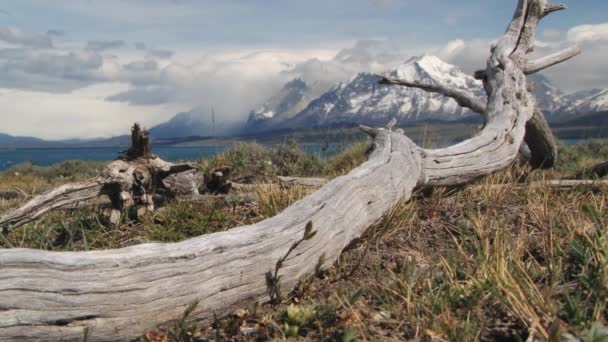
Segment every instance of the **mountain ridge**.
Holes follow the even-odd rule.
[[[282,101],[284,91],[288,85],[264,104],[264,113],[291,112],[279,119],[274,115],[262,115],[252,118],[257,111],[251,111],[245,132],[281,129],[297,129],[307,127],[316,127],[361,124],[382,125],[395,116],[401,124],[425,121],[464,121],[475,120],[474,113],[457,105],[455,101],[439,94],[429,93],[419,89],[395,86],[386,86],[378,85],[379,76],[369,73],[359,73],[346,82],[338,83],[316,98],[310,100],[307,107],[295,114],[294,108],[275,110],[271,103],[282,103],[284,108],[289,101]],[[594,113],[608,110],[608,89],[602,89],[566,94],[553,84],[542,74],[529,75],[529,79],[534,85],[534,93],[537,103],[549,121],[559,120],[572,115]],[[429,81],[438,80],[449,86],[465,87],[481,97],[486,97],[481,82],[460,72],[458,68],[430,55],[411,58],[396,68],[385,72],[386,76],[404,79],[415,79]],[[257,125],[250,124],[255,119]]]

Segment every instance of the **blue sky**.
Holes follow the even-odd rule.
[[[164,121],[179,111],[216,106],[226,122],[244,120],[249,110],[260,104],[292,77],[301,77],[310,82],[321,80],[327,84],[346,80],[361,71],[383,72],[414,55],[431,53],[470,72],[484,63],[490,43],[503,33],[517,1],[499,0],[312,0],[302,1],[278,0],[0,0],[0,105],[16,118],[2,130],[10,134],[33,135],[51,138],[82,137],[83,127],[102,136],[124,133],[131,122],[137,120],[149,126]],[[608,1],[602,0],[566,0],[569,10],[549,16],[538,29],[539,53],[548,52],[567,45],[580,44],[587,53],[577,60],[546,73],[548,77],[566,91],[608,86],[606,79],[608,50]]]
[[[72,39],[85,41],[94,39],[140,41],[169,47],[235,45],[266,46],[270,45],[291,46],[307,46],[347,40],[408,37],[415,43],[441,43],[452,39],[495,38],[503,32],[513,10],[514,2],[502,0],[335,0],[310,0],[304,1],[286,0],[213,0],[13,0],[0,2],[4,15],[2,19],[5,25],[11,25],[37,32],[45,32],[52,29],[64,32]],[[566,1],[569,10],[545,21],[540,28],[564,30],[577,25],[605,22],[608,18],[608,2],[603,0]]]

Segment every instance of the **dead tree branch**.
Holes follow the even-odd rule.
[[[538,72],[552,66],[566,61],[582,53],[582,48],[575,46],[560,51],[555,53],[532,61],[527,62],[525,68],[525,73],[528,75]]]
[[[422,89],[429,92],[438,93],[453,99],[462,107],[471,109],[474,112],[484,115],[486,110],[486,106],[487,100],[478,98],[470,89],[464,88],[457,88],[448,86],[436,80],[432,83],[419,80],[409,80],[392,78],[384,76],[381,76],[380,84],[393,85],[398,85]],[[465,76],[463,72],[461,76]]]

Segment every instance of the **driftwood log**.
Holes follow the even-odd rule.
[[[130,148],[122,153],[121,157],[108,164],[96,178],[82,182],[67,184],[43,193],[33,198],[25,204],[0,218],[0,233],[5,232],[32,221],[53,210],[65,208],[72,208],[82,202],[104,195],[108,196],[111,202],[111,222],[119,222],[123,209],[130,208],[135,216],[140,216],[148,211],[154,210],[153,196],[158,190],[169,196],[199,195],[198,189],[202,182],[202,177],[198,173],[194,164],[175,164],[167,162],[155,156],[151,152],[149,135],[147,131],[141,129],[139,125],[135,124],[132,129],[132,143]]]
[[[483,77],[488,99],[482,101],[486,120],[485,126],[475,137],[450,147],[439,149],[421,149],[403,134],[385,129],[361,128],[373,137],[374,150],[367,161],[344,176],[336,178],[311,195],[297,202],[278,215],[259,223],[171,244],[145,244],[117,250],[60,253],[26,249],[0,250],[0,339],[79,340],[88,332],[88,341],[126,340],[136,338],[149,329],[180,316],[189,305],[198,302],[191,317],[207,322],[231,311],[248,301],[268,301],[278,282],[283,292],[293,288],[301,278],[314,271],[318,261],[323,255],[326,265],[332,265],[346,246],[401,201],[409,199],[415,189],[425,186],[462,184],[504,168],[515,159],[526,134],[526,124],[534,115],[537,106],[529,93],[526,77],[527,55],[534,47],[534,32],[540,18],[563,7],[551,5],[544,0],[519,0],[515,14],[505,34],[491,51]],[[537,70],[561,60],[550,59],[533,62]],[[532,321],[529,328],[544,331]],[[280,259],[283,266],[276,272],[275,266]],[[316,234],[311,234],[309,222]]]

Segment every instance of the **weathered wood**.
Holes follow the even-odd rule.
[[[102,183],[101,179],[94,179],[88,181],[64,185],[46,192],[36,197],[22,206],[4,215],[0,220],[0,233],[6,233],[10,227],[17,227],[32,221],[53,210],[76,203],[89,200],[98,196],[99,193],[102,188]]]
[[[204,183],[204,176],[197,169],[191,169],[183,172],[175,173],[165,177],[162,181],[162,184],[169,198],[177,198],[191,196],[200,194],[200,190]]]
[[[212,193],[227,193],[231,190],[232,184],[230,180],[231,168],[227,166],[226,166],[212,170],[204,175],[204,180],[206,191]]]
[[[314,178],[292,177],[284,177],[278,176],[279,183],[282,187],[286,188],[290,188],[294,186],[315,187],[319,188],[323,186],[328,183],[328,180],[323,178]]]
[[[588,177],[593,178],[602,178],[608,176],[608,161],[605,161],[579,171],[572,177],[568,177],[567,179],[580,179]]]
[[[524,68],[524,72],[527,76],[538,72],[555,65],[566,61],[573,58],[582,53],[582,49],[577,46],[573,46],[568,48],[564,49],[550,55],[548,55],[538,59],[526,62],[526,64]],[[482,80],[486,77],[485,70],[478,70],[473,74],[476,79]]]
[[[538,72],[554,65],[561,63],[570,59],[582,53],[582,49],[577,46],[573,46],[557,52],[553,54],[531,61],[527,62],[525,68],[525,73],[528,75]]]
[[[514,17],[506,33],[493,50],[487,64],[485,82],[489,95],[486,110],[487,124],[477,136],[451,147],[433,150],[421,149],[403,134],[383,129],[361,128],[373,137],[374,150],[367,161],[346,175],[336,178],[311,195],[297,202],[278,215],[259,223],[172,244],[147,244],[116,250],[62,253],[23,249],[0,250],[0,292],[3,299],[0,303],[0,339],[81,340],[86,329],[90,329],[88,341],[126,340],[136,338],[147,329],[177,317],[193,302],[199,302],[191,316],[207,322],[232,310],[247,301],[265,301],[269,299],[268,285],[278,280],[281,289],[289,290],[304,276],[313,272],[320,257],[324,256],[327,265],[334,263],[344,248],[400,201],[409,199],[415,189],[422,186],[461,184],[506,167],[513,161],[524,138],[526,122],[534,115],[534,102],[529,96],[524,70],[526,55],[534,46],[533,31],[549,5],[545,0],[520,0]],[[548,336],[541,322],[525,322],[542,336]],[[312,223],[315,235],[307,241],[301,241],[308,222]],[[275,264],[293,249],[279,270],[277,279],[273,279]]]
[[[485,115],[487,100],[479,98],[469,89],[464,87],[458,88],[449,86],[445,84],[438,78],[433,79],[432,83],[425,80],[416,80],[398,79],[385,76],[381,76],[380,84],[393,85],[398,85],[418,88],[429,92],[438,93],[453,99],[462,107],[471,109],[473,111],[482,115]],[[461,77],[466,76],[462,72]]]
[[[524,139],[529,148],[531,153],[530,164],[535,168],[551,168],[557,163],[558,155],[558,149],[557,142],[542,112],[537,108],[536,108],[532,117],[526,124],[526,130]]]
[[[112,210],[109,219],[114,223],[118,223],[124,208],[130,208],[133,216],[138,217],[154,209],[153,195],[159,191],[171,197],[198,195],[198,189],[202,182],[202,176],[198,175],[196,165],[192,164],[175,164],[167,162],[151,154],[149,135],[147,131],[141,129],[139,125],[135,124],[132,129],[132,145],[121,158],[107,164],[96,179],[64,185],[34,197],[22,206],[6,214],[0,218],[0,233],[5,233],[10,230],[37,219],[49,212],[57,209],[76,206],[80,203],[102,195],[107,195],[112,203]]]
[[[558,149],[557,142],[549,126],[540,110],[536,107],[533,117],[526,123],[525,141],[531,153],[531,158],[528,160],[533,168],[551,168],[556,164],[558,156]],[[440,78],[435,78],[430,74],[431,81],[425,80],[421,81],[417,80],[399,79],[381,76],[380,84],[397,85],[419,88],[431,92],[438,93],[453,99],[461,106],[468,109],[485,116],[487,99],[478,97],[469,89],[462,87],[449,86],[443,83]],[[548,56],[550,58],[542,58],[534,62],[534,67],[540,68],[548,63],[558,64],[556,59],[561,58],[568,59],[575,56],[571,50],[568,58],[563,56],[564,53]],[[462,78],[466,77],[465,73],[460,72],[459,77]],[[532,67],[528,63],[525,67]]]
[[[129,149],[125,152],[126,160],[132,160],[140,158],[153,158],[154,156],[151,152],[151,145],[149,133],[147,130],[142,130],[139,123],[135,123],[131,131],[131,145]]]

